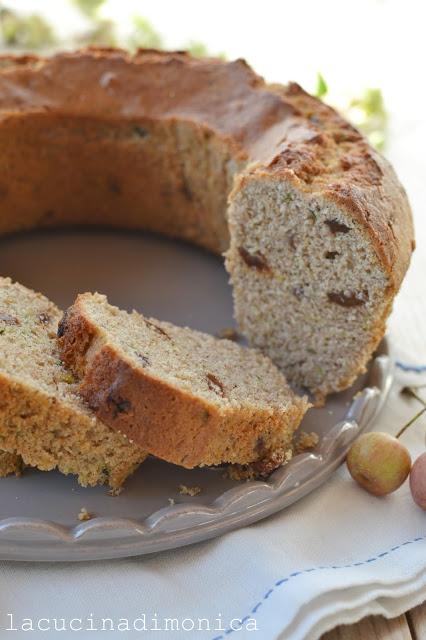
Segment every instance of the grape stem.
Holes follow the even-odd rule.
[[[401,391],[401,393],[408,395],[415,398],[419,403],[426,407],[426,401],[425,401],[416,393],[412,387],[404,387]],[[415,387],[418,388],[422,388],[420,387]]]
[[[413,388],[409,387],[404,387],[401,392],[415,398],[419,403],[423,405],[423,409],[422,409],[409,420],[400,430],[395,437],[398,439],[412,424],[426,412],[426,402],[421,397],[417,395]]]
[[[396,435],[395,437],[398,439],[417,419],[426,412],[426,406],[418,412],[409,422],[404,425]]]

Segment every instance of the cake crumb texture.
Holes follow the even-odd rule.
[[[0,478],[6,477],[6,476],[14,474],[19,477],[22,473],[23,467],[23,463],[22,459],[18,454],[5,451],[0,451]]]
[[[76,474],[80,483],[84,486],[107,483],[112,487],[119,487],[124,481],[144,459],[146,455],[138,446],[132,445],[120,434],[115,432],[95,417],[77,394],[77,385],[69,371],[62,364],[56,342],[58,322],[62,314],[58,308],[45,297],[5,278],[0,278],[0,448],[13,455],[19,454],[25,464],[44,470],[58,469],[63,473]]]
[[[260,473],[267,473],[280,464],[291,444],[293,435],[309,405],[306,398],[297,396],[288,385],[283,375],[268,358],[255,350],[187,328],[179,327],[135,312],[129,313],[109,304],[105,295],[87,293],[80,295],[67,311],[59,325],[58,339],[61,358],[80,381],[79,392],[96,414],[113,429],[127,434],[129,438],[153,455],[188,468],[226,463],[256,464]]]
[[[189,486],[182,484],[180,485],[179,486],[179,493],[182,495],[187,495],[193,497],[199,495],[201,492],[201,488],[198,486]]]

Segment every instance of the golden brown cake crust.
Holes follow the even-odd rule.
[[[277,154],[267,168],[269,172],[294,180],[300,189],[305,184],[306,191],[319,194],[343,207],[363,226],[372,240],[378,256],[389,276],[395,291],[398,290],[410,262],[411,254],[415,247],[414,234],[411,210],[406,193],[390,164],[372,148],[361,134],[334,110],[307,93],[297,83],[292,83],[283,90],[293,106],[299,110],[301,118],[314,123],[316,133],[295,145],[293,151],[290,144]]]
[[[120,50],[95,48],[73,53],[62,53],[47,59],[32,56],[0,56],[0,121],[40,113],[53,120],[65,115],[112,121],[145,118],[171,124],[177,120],[186,121],[210,131],[226,142],[235,160],[242,163],[255,163],[248,173],[289,179],[308,192],[319,193],[343,206],[363,225],[372,240],[379,258],[390,277],[394,292],[398,289],[407,268],[414,245],[414,236],[410,209],[406,195],[389,163],[373,150],[360,133],[333,110],[305,92],[295,82],[286,86],[268,85],[242,59],[227,63],[212,59],[196,59],[183,52],[163,52],[146,49],[132,56]]]
[[[152,373],[149,367],[136,367],[126,359],[114,343],[108,342],[103,331],[87,312],[84,301],[92,295],[83,293],[65,313],[58,330],[58,340],[61,358],[80,380],[80,393],[98,417],[115,430],[126,434],[130,441],[137,443],[147,451],[170,462],[189,468],[197,466],[215,465],[227,462],[245,464],[256,462],[259,474],[265,468],[271,471],[283,462],[285,452],[291,448],[292,437],[309,405],[305,398],[298,397],[288,389],[284,377],[280,376],[280,393],[287,394],[285,411],[281,406],[254,406],[257,400],[252,398],[253,405],[241,406],[237,403],[223,407],[208,400],[192,389],[183,388]],[[255,367],[253,357],[246,364]],[[237,347],[248,355],[248,350]]]

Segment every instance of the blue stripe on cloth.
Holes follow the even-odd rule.
[[[396,361],[396,366],[402,370],[408,372],[421,373],[426,372],[426,365],[409,365],[399,361]]]
[[[426,536],[422,536],[406,541],[395,546],[388,550],[379,553],[374,556],[362,561],[354,562],[350,564],[313,567],[293,572],[287,576],[276,581],[273,586],[266,591],[262,597],[250,610],[250,614],[238,619],[240,622],[249,620],[261,607],[266,600],[283,585],[288,583],[292,579],[300,575],[326,570],[337,570],[357,567],[375,562],[396,551],[401,548],[421,541],[426,540]],[[240,625],[239,627],[235,629],[231,627],[226,630],[222,635],[216,636],[211,640],[224,640],[232,633],[241,629]]]

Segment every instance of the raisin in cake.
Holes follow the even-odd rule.
[[[153,455],[188,468],[225,463],[254,464],[258,473],[267,472],[283,463],[291,447],[292,437],[308,406],[306,399],[296,396],[288,386],[284,377],[268,358],[257,351],[189,329],[145,317],[135,312],[130,314],[109,304],[105,296],[97,294],[82,294],[65,314],[58,331],[60,353],[64,362],[81,381],[80,393],[95,413],[112,428],[127,434],[129,438]]]

